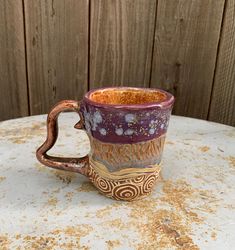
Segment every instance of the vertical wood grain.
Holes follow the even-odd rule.
[[[94,87],[118,85],[143,86],[149,86],[150,70],[154,30],[156,6],[156,0],[111,0],[107,1],[99,0],[91,0],[91,22],[90,45],[90,88]]]
[[[214,72],[218,45],[222,18],[224,4],[224,0],[166,0],[158,0],[154,50],[152,72],[151,83],[151,87],[160,87],[173,93],[176,97],[174,113],[180,115],[189,116],[206,119],[208,113]]]
[[[0,120],[3,120],[28,115],[28,109],[27,86],[26,76],[25,53],[24,34],[23,11],[22,1],[8,0],[1,0],[0,3]]]
[[[217,65],[215,73],[214,85],[213,90],[210,110],[209,115],[209,120],[210,120],[235,126],[235,0],[227,0],[225,11],[222,31],[219,52],[217,60]]]
[[[50,107],[58,101],[64,99],[80,99],[87,90],[88,46],[88,0],[25,0],[26,34],[28,73],[31,114],[47,113]]]

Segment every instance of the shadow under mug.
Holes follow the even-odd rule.
[[[53,168],[76,172],[87,176],[100,192],[109,197],[120,200],[132,201],[143,197],[151,193],[153,187],[159,175],[161,159],[165,138],[174,101],[174,97],[169,93],[158,89],[123,87],[110,87],[92,90],[86,93],[82,101],[68,100],[61,101],[52,108],[48,115],[47,122],[47,138],[43,145],[36,151],[37,159],[43,164]],[[57,120],[59,113],[68,110],[73,110],[79,114],[80,120],[74,127],[78,129],[85,129],[90,140],[91,150],[87,156],[80,158],[70,158],[56,157],[48,155],[47,151],[52,148],[57,139],[58,133],[58,129]]]

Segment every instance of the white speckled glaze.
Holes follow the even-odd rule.
[[[119,202],[104,197],[87,181],[86,177],[73,173],[50,169],[38,163],[35,157],[35,150],[44,140],[46,133],[45,121],[47,116],[34,116],[29,118],[17,119],[0,123],[0,243],[0,249],[43,249],[124,249],[160,249],[182,249],[205,249],[232,250],[235,245],[235,164],[235,128],[205,121],[181,117],[172,116],[163,156],[162,176],[155,188],[152,195],[141,201],[131,203]],[[70,156],[86,155],[89,150],[89,142],[86,134],[82,131],[73,129],[72,124],[76,123],[78,118],[76,114],[65,113],[60,116],[59,121],[61,129],[59,138],[51,153],[55,155]],[[100,117],[96,115],[96,123],[100,121]]]

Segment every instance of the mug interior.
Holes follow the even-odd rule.
[[[102,104],[121,105],[131,105],[148,104],[165,101],[167,99],[167,95],[159,90],[154,89],[122,88],[109,88],[105,89],[100,89],[96,90],[90,94],[89,99],[94,102]]]

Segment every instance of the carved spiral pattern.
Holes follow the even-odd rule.
[[[130,183],[124,183],[126,184],[117,185],[114,187],[113,192],[113,197],[115,197],[115,199],[122,200],[133,200],[138,197],[139,197],[140,193],[140,191],[139,187]]]
[[[112,188],[112,183],[110,181],[106,180],[101,177],[98,176],[96,179],[96,184],[97,188],[103,192],[104,193],[110,193],[110,189],[111,191],[113,187]]]
[[[88,175],[93,184],[98,188],[100,192],[107,196],[117,200],[121,200],[130,201],[136,200],[151,193],[153,185],[154,185],[158,177],[159,173],[159,171],[155,171],[157,172],[143,174],[136,177],[126,179],[124,178],[116,180],[106,179],[103,178],[97,174],[91,166],[89,166]]]
[[[144,182],[145,178],[146,178],[145,175],[141,175],[137,177],[132,179],[132,182],[136,184]]]
[[[143,184],[143,192],[146,193],[150,192],[152,189],[155,183],[157,178],[156,177],[155,175],[151,175],[147,177]]]

